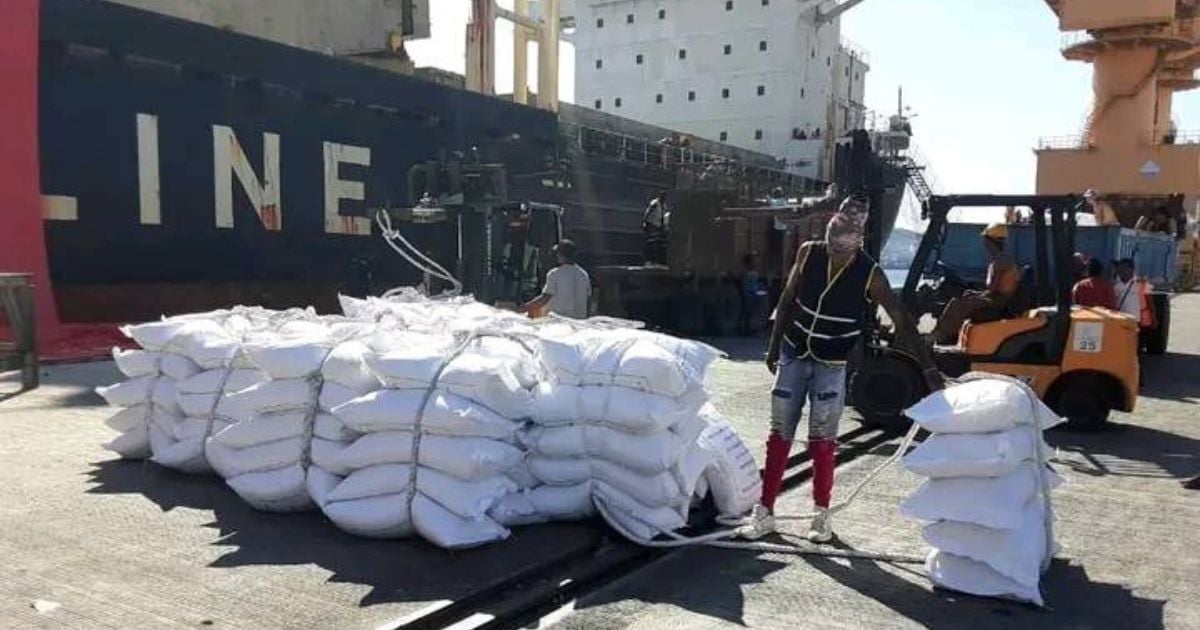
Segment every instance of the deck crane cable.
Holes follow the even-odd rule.
[[[801,546],[753,541],[731,541],[752,531],[753,524],[743,519],[717,519],[726,529],[697,536],[687,537],[672,531],[665,531],[623,506],[611,506],[597,498],[594,502],[599,512],[609,525],[629,539],[640,545],[657,548],[678,548],[692,546],[704,546],[771,553],[865,559],[902,564],[923,564],[926,558],[893,553]],[[1034,442],[1041,494],[1045,507],[1046,551],[1044,555],[1042,569],[1046,569],[1056,550],[1053,532],[1053,513],[1044,451],[1041,446],[1042,406],[1036,395],[1028,386],[1016,379],[998,374],[970,373],[955,381],[960,383],[984,379],[995,379],[1019,385],[1030,399],[1035,415],[1029,426],[1037,438]],[[850,506],[864,488],[886,469],[895,463],[908,451],[920,429],[914,422],[893,454],[856,484],[847,497],[829,508],[830,515]],[[613,516],[613,509],[620,510],[622,515],[666,536],[668,540],[648,539],[632,532]],[[776,516],[776,521],[812,519],[815,513]]]
[[[391,218],[386,209],[381,209],[376,212],[375,218],[385,242],[408,262],[424,273],[450,283],[453,287],[444,294],[451,296],[461,295],[463,288],[463,284],[442,266],[419,250],[397,230],[393,228]],[[384,294],[384,298],[391,296],[397,289],[393,289]]]

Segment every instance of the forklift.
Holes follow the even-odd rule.
[[[454,262],[441,269],[453,271],[453,277],[462,284],[457,290],[472,295],[481,302],[500,307],[515,308],[540,293],[540,281],[555,264],[553,248],[562,238],[562,206],[528,201],[510,201],[507,197],[507,175],[504,165],[484,163],[454,155],[414,166],[408,172],[409,207],[400,208],[383,207],[375,210],[381,228],[395,224],[442,224],[453,227],[454,233],[440,240],[456,242]],[[432,260],[401,237],[391,245],[410,260]],[[426,291],[432,295],[434,285],[453,283],[424,269]]]
[[[1133,319],[1109,310],[1072,308],[1075,217],[1082,200],[1071,196],[932,196],[922,207],[929,225],[906,278],[901,301],[917,321],[923,314],[940,314],[938,307],[946,297],[921,281],[927,272],[938,269],[950,211],[956,208],[1013,207],[1029,209],[1035,244],[1035,264],[1023,269],[1021,287],[1009,310],[985,323],[966,323],[960,331],[958,346],[933,348],[938,368],[952,378],[974,371],[1012,376],[1028,384],[1055,412],[1067,419],[1072,428],[1088,430],[1104,426],[1112,410],[1133,411],[1139,388],[1138,325]],[[901,413],[928,393],[915,358],[891,341],[880,325],[872,325],[859,355],[851,361],[849,399],[868,424],[897,425],[905,423]]]

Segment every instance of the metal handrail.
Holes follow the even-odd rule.
[[[1062,136],[1039,137],[1037,141],[1037,150],[1070,150],[1086,148],[1088,146],[1083,135],[1064,135]]]

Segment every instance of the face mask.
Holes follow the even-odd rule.
[[[834,214],[827,226],[826,240],[831,250],[837,253],[846,253],[855,251],[863,245],[863,226],[866,214],[845,212],[848,204],[843,204],[843,209]]]

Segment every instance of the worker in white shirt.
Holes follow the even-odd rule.
[[[1115,262],[1115,275],[1113,286],[1116,296],[1117,310],[1140,320],[1142,313],[1142,300],[1135,272],[1135,265],[1133,259],[1125,258]]]
[[[526,304],[523,309],[527,313],[534,315],[545,309],[554,314],[575,319],[587,319],[591,292],[590,276],[576,263],[577,247],[573,241],[564,238],[554,248],[559,265],[548,272],[545,285],[541,294]]]

